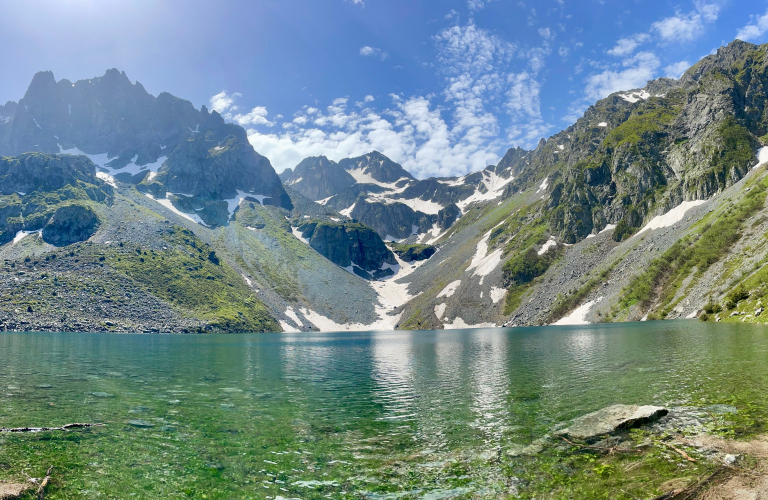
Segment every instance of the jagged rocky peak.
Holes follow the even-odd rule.
[[[738,63],[743,67],[743,64],[751,65],[756,64],[766,64],[766,56],[768,44],[756,45],[736,39],[726,46],[722,46],[713,54],[706,56],[686,71],[681,79],[684,84],[689,84],[700,80],[703,76],[715,71],[723,71],[729,73],[734,69],[734,65]]]
[[[204,105],[199,111],[188,101],[164,92],[156,97],[148,93],[139,82],[132,83],[124,72],[111,68],[102,76],[73,83],[68,80],[56,81],[51,71],[41,72],[35,75],[24,97],[15,108],[13,119],[0,123],[0,155],[14,155],[29,151],[53,153],[85,154],[94,162],[100,172],[121,181],[140,185],[141,190],[154,196],[165,197],[166,193],[182,193],[199,198],[200,203],[219,202],[233,199],[242,195],[251,195],[262,203],[291,209],[291,202],[268,159],[258,154],[249,142],[245,130],[238,125],[226,123],[216,111],[210,112]]]
[[[286,168],[284,171],[279,174],[279,177],[281,181],[285,184],[290,179],[293,174],[293,169],[291,168]]]
[[[343,159],[338,163],[342,168],[347,171],[360,183],[396,183],[401,180],[414,180],[413,176],[400,165],[396,163],[378,151],[374,151],[360,157]]]
[[[3,124],[11,120],[15,114],[16,110],[18,104],[14,101],[7,101],[4,105],[0,105],[0,124]]]
[[[323,156],[305,158],[296,166],[292,174],[285,184],[292,187],[305,196],[315,201],[322,200],[335,195],[355,184],[356,180],[337,163]]]

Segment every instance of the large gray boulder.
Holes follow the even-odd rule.
[[[657,420],[668,413],[667,409],[663,407],[647,405],[640,406],[632,405],[617,404],[577,418],[567,429],[559,431],[558,434],[585,441],[591,441],[603,436],[642,425]]]

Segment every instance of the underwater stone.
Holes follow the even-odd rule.
[[[569,437],[586,441],[624,429],[628,429],[652,422],[667,414],[668,410],[663,407],[647,405],[642,406],[617,404],[575,419],[569,428],[559,431],[558,433]]]

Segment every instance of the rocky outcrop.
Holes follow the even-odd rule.
[[[216,200],[224,200],[236,197],[240,192],[264,196],[263,203],[282,207],[290,210],[292,206],[289,196],[285,192],[279,179],[268,159],[256,153],[248,142],[245,133],[240,127],[224,123],[222,118],[217,113],[201,125],[203,133],[195,134],[173,151],[158,172],[153,181],[163,184],[167,191]],[[215,132],[209,134],[207,129],[210,121]]]
[[[86,158],[81,156],[59,155],[49,155],[38,153],[28,153],[13,157],[0,157],[0,194],[5,195],[19,194],[23,196],[38,190],[45,192],[58,190],[67,185],[76,186],[81,182],[98,188],[100,192],[96,197],[102,199],[112,195],[114,189],[97,178],[94,164]]]
[[[440,229],[445,230],[451,227],[455,222],[461,215],[461,211],[455,203],[452,203],[447,206],[439,211],[437,215],[437,224]]]
[[[392,253],[386,246],[380,237],[370,228],[358,223],[342,223],[309,221],[304,223],[298,227],[299,231],[308,242],[311,247],[337,265],[344,268],[366,279],[373,279],[392,275],[393,271],[387,266],[396,266],[397,262]]]
[[[428,259],[436,253],[437,249],[433,245],[419,244],[392,244],[391,246],[392,250],[399,258],[405,262],[410,262],[424,260]]]
[[[90,207],[74,204],[61,207],[56,210],[50,220],[42,229],[42,237],[45,242],[57,246],[64,246],[87,240],[97,231],[100,224],[97,214]]]
[[[279,176],[280,180],[285,184],[291,177],[293,173],[293,169],[289,168],[288,168],[279,174]]]
[[[370,202],[361,197],[355,203],[350,215],[354,219],[359,220],[373,229],[384,238],[404,239],[416,234],[425,232],[432,228],[434,216],[419,212],[402,203]]]
[[[89,200],[110,205],[115,197],[113,188],[97,177],[93,163],[85,157],[65,155],[48,155],[40,153],[29,153],[15,157],[0,157],[0,244],[4,244],[12,240],[19,231],[36,231],[42,229],[49,221],[56,210],[76,200],[82,201]]]

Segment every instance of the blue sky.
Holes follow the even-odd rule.
[[[691,64],[737,37],[756,43],[768,43],[768,0],[638,1],[584,0],[451,0],[427,2],[396,0],[269,0],[220,2],[124,0],[30,0],[0,3],[0,101],[20,99],[35,71],[52,70],[57,78],[76,80],[100,75],[115,66],[156,95],[163,91],[218,109],[228,120],[244,125],[256,150],[270,159],[278,172],[307,156],[323,154],[336,160],[378,149],[406,167],[418,177],[460,175],[495,163],[511,145],[527,147],[569,125],[594,101],[614,91],[640,87],[650,78],[679,75]]]

